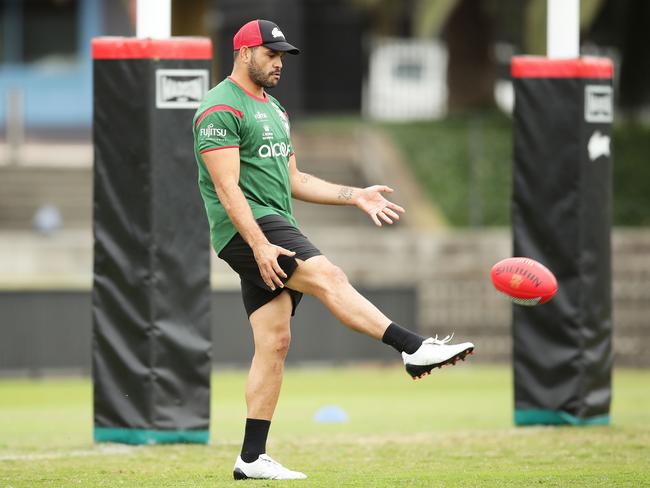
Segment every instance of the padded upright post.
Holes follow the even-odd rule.
[[[94,112],[93,120],[94,152],[94,276],[92,297],[93,331],[94,439],[98,442],[119,442],[133,444],[180,442],[207,443],[209,438],[211,350],[210,330],[209,241],[208,227],[197,187],[196,165],[193,157],[192,118],[196,108],[208,89],[212,48],[208,38],[174,38],[162,40],[126,38],[99,38],[93,40]]]
[[[533,57],[516,57],[511,61],[515,92],[512,224],[515,256],[526,256],[541,262],[556,274],[559,286],[557,295],[549,303],[534,307],[513,306],[515,422],[519,425],[540,424],[605,424],[609,422],[612,361],[611,225],[612,185],[611,130],[613,107],[611,60],[594,58],[552,59]]]

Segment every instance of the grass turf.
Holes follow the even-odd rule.
[[[511,424],[512,406],[511,373],[508,368],[467,365],[446,369],[415,383],[398,367],[374,368],[288,369],[268,448],[270,454],[293,468],[305,471],[310,479],[296,482],[251,482],[256,486],[377,487],[428,486],[589,486],[650,486],[650,371],[618,370],[614,377],[614,396],[611,427],[515,428]],[[212,438],[211,445],[134,446],[92,445],[91,385],[89,379],[0,380],[0,487],[80,486],[85,487],[195,487],[242,486],[231,479],[232,464],[239,450],[245,413],[243,394],[245,371],[217,371],[213,379]],[[320,406],[338,404],[351,416],[346,424],[316,424],[312,417]]]

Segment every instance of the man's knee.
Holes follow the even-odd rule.
[[[267,331],[260,336],[255,338],[255,345],[256,353],[263,353],[263,354],[276,356],[280,358],[285,358],[289,350],[291,341],[291,335],[288,328],[285,330],[279,330]]]
[[[283,358],[288,354],[289,349],[291,341],[291,336],[289,331],[275,335],[273,340],[272,345],[274,353]]]
[[[305,261],[300,261],[300,265],[294,274],[287,283],[286,286],[295,290],[315,296],[321,299],[328,295],[335,293],[348,283],[347,277],[341,269],[333,264],[324,256],[318,256]]]
[[[321,268],[315,278],[316,284],[315,291],[317,296],[329,295],[338,292],[342,287],[348,283],[348,278],[341,268],[329,262]]]
[[[292,302],[289,292],[283,292],[271,301],[258,309],[251,314],[249,318],[253,331],[254,340],[256,353],[284,358],[288,352],[291,340],[290,321],[292,306]]]

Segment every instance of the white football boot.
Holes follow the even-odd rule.
[[[265,454],[261,454],[258,459],[250,463],[244,462],[238,455],[234,468],[233,475],[235,480],[254,479],[289,480],[294,479],[303,479],[308,478],[304,473],[290,470],[288,469]]]
[[[417,379],[429,374],[432,369],[441,367],[450,364],[455,365],[456,361],[460,360],[464,361],[466,356],[472,354],[475,345],[469,342],[457,344],[448,344],[451,340],[454,334],[441,339],[431,337],[423,341],[421,346],[414,353],[410,354],[402,352],[403,359],[407,372],[413,379]]]

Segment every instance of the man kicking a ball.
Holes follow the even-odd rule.
[[[284,361],[290,344],[290,321],[304,292],[315,296],[347,327],[381,340],[401,353],[407,372],[415,379],[427,374],[434,368],[453,363],[474,351],[473,343],[449,344],[450,339],[425,338],[394,323],[352,287],[343,271],[330,262],[300,231],[292,214],[292,198],[320,204],[353,205],[367,213],[377,226],[395,222],[404,210],[381,195],[393,191],[387,186],[376,185],[361,189],[333,184],[298,170],[291,142],[288,115],[279,102],[265,91],[279,83],[285,53],[298,54],[299,50],[288,43],[277,25],[267,20],[255,20],[243,25],[234,38],[234,67],[231,75],[209,91],[194,117],[195,154],[199,169],[199,188],[205,203],[214,250],[240,275],[243,300],[253,331],[255,350],[246,387],[247,417],[242,451],[234,466],[234,479],[306,479],[303,473],[289,470],[265,454],[265,443],[282,384]]]

